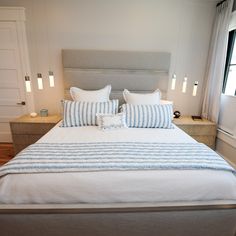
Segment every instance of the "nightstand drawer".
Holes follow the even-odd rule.
[[[11,126],[12,134],[42,134],[42,135],[46,133],[52,128],[56,125],[55,124],[47,123],[11,123]]]
[[[11,131],[13,140],[14,150],[15,148],[15,153],[17,153],[25,148],[30,145],[36,142],[44,135],[54,127],[61,119],[60,115],[51,115],[47,117],[42,117],[38,116],[34,118],[32,118],[28,115],[23,116],[19,117],[18,118],[10,122]]]
[[[32,144],[14,144],[14,151],[15,155],[19,153],[21,151],[28,147],[28,146]]]
[[[216,128],[216,124],[210,121],[205,119],[197,120],[193,120],[192,117],[186,116],[181,116],[180,118],[176,119],[174,119],[173,123],[193,138],[199,142],[202,143],[206,144],[208,146],[213,149],[215,148]]]
[[[26,135],[22,134],[13,134],[12,136],[14,144],[17,145],[29,145],[38,141],[43,135],[44,134],[38,135],[30,135],[24,134]]]
[[[178,127],[190,135],[214,135],[215,137],[216,133],[216,126],[214,125],[178,125]]]
[[[192,137],[196,140],[201,143],[203,143],[210,147],[210,148],[215,149],[215,142],[216,136],[212,136],[208,135],[210,136],[204,135],[206,136],[202,135],[202,136],[195,135],[190,136]]]

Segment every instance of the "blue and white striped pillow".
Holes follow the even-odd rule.
[[[65,100],[64,102],[63,100],[64,112],[62,126],[63,127],[85,126],[93,125],[97,125],[96,118],[96,114],[98,113],[115,114],[118,112],[118,105],[119,101],[117,100],[113,100],[106,102],[83,102],[71,101]]]
[[[173,128],[172,122],[173,114],[173,108],[172,104],[158,105],[141,105],[123,104],[122,106],[122,110],[125,114],[126,116],[126,123],[128,127],[145,128],[164,128],[168,129]]]

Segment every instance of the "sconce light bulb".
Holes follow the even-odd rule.
[[[172,78],[171,89],[171,90],[175,90],[176,82],[176,74],[173,74]]]
[[[198,80],[197,82],[196,80],[193,87],[193,91],[192,95],[194,96],[198,95],[197,94]]]
[[[185,93],[186,93],[187,85],[187,81],[188,79],[186,75],[184,78],[184,79],[182,87],[182,92]]]
[[[49,71],[49,83],[50,87],[55,87],[54,78],[54,76],[53,71]]]
[[[39,73],[37,74],[38,88],[40,90],[44,89],[43,88],[43,82],[42,75],[43,74]]]
[[[31,84],[30,77],[29,76],[25,76],[25,80],[26,92],[29,92],[27,93],[31,92]]]

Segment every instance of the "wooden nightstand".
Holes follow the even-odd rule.
[[[12,135],[13,142],[15,154],[16,154],[31,144],[35,143],[37,141],[45,134],[51,129],[61,120],[61,116],[57,115],[51,115],[47,117],[42,117],[38,116],[34,118],[32,118],[28,115],[24,115],[10,122],[11,131]]]
[[[176,125],[192,137],[199,142],[203,143],[209,146],[210,148],[215,149],[216,130],[217,130],[216,124],[210,121],[205,119],[199,120],[193,120],[192,117],[186,116],[181,117],[179,118],[175,118],[173,122]]]

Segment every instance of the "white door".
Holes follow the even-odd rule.
[[[11,142],[11,135],[10,130],[9,121],[25,113],[26,113],[26,106],[22,105],[26,101],[26,97],[24,83],[23,64],[21,60],[20,53],[20,46],[18,42],[17,33],[17,27],[16,22],[0,22],[0,142]]]

